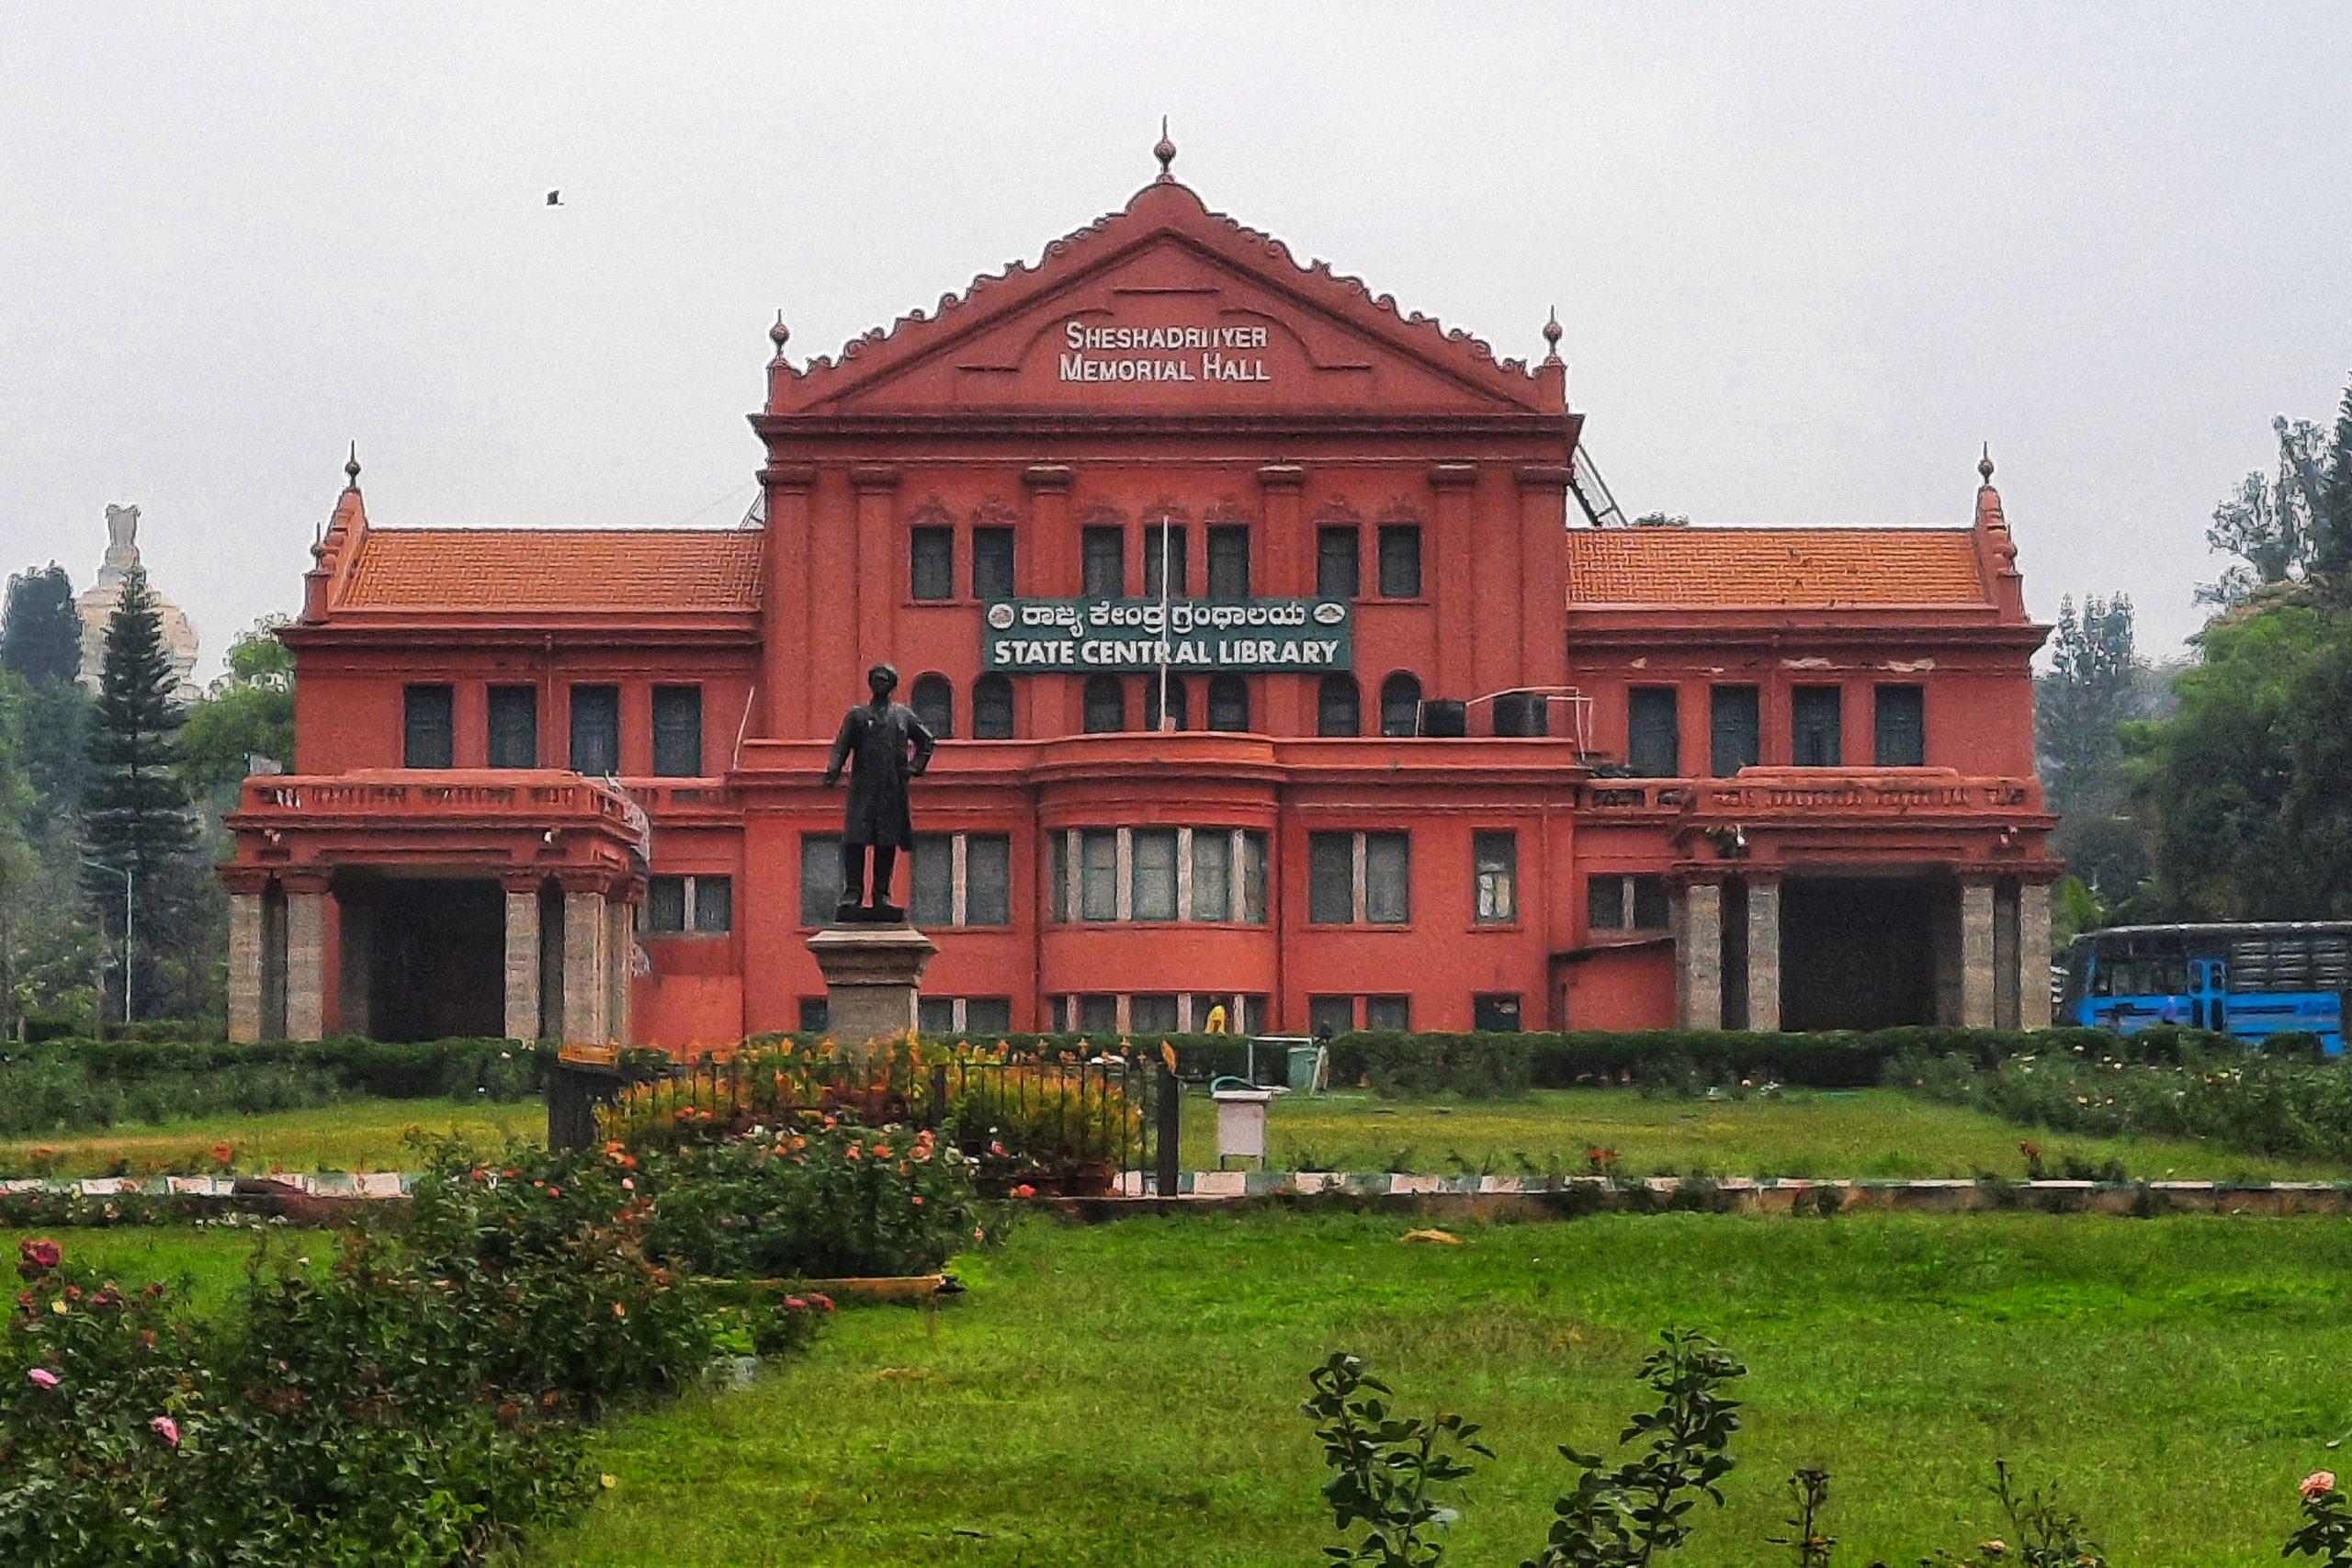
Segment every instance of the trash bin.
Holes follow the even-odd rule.
[[[1320,1092],[1323,1087],[1320,1081],[1323,1050],[1318,1044],[1292,1044],[1287,1051],[1287,1083],[1294,1091],[1307,1092]]]
[[[1227,1078],[1212,1086],[1211,1098],[1216,1106],[1219,1168],[1230,1158],[1256,1159],[1263,1169],[1267,1157],[1267,1108],[1278,1091],[1247,1086],[1242,1080]],[[1242,1087],[1223,1087],[1234,1083]]]

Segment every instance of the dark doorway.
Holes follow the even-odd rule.
[[[368,924],[369,1033],[388,1042],[461,1037],[496,1037],[504,1034],[504,908],[502,889],[495,881],[421,880],[379,882],[366,890],[373,910]],[[345,963],[356,959],[346,947]]]
[[[1783,886],[1781,928],[1782,1028],[1789,1030],[1873,1029],[1934,1021],[1933,898],[1925,881],[1791,879]]]

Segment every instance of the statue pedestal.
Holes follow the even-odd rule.
[[[808,940],[807,946],[816,958],[828,989],[828,1032],[838,1044],[854,1048],[872,1041],[900,1039],[916,1030],[919,981],[937,948],[926,936],[910,925],[828,927]]]

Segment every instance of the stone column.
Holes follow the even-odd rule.
[[[935,950],[933,942],[911,926],[830,927],[807,940],[828,986],[828,1031],[837,1044],[853,1048],[874,1041],[900,1039],[917,1030],[919,981]]]
[[[2052,886],[2046,883],[2020,883],[2018,889],[2018,976],[2019,1026],[2027,1031],[2050,1027],[2052,1021],[2052,1001],[2050,985]]]
[[[564,1014],[560,1021],[560,1038],[567,1043],[598,1045],[607,1042],[606,1003],[609,987],[605,976],[606,924],[602,883],[582,886],[564,883],[564,933],[563,937]]]
[[[263,904],[268,880],[266,873],[255,874],[223,874],[229,887],[230,922],[228,973],[228,1022],[230,1041],[240,1043],[255,1043],[264,1037],[265,924]]]
[[[634,948],[633,907],[625,892],[606,900],[606,1034],[615,1043],[629,1043],[632,958]]]
[[[1996,977],[1994,956],[1994,886],[1989,880],[1971,879],[1962,881],[1960,900],[1961,1020],[1962,1027],[1992,1028],[1996,1020]]]
[[[1760,1032],[1777,1031],[1781,1026],[1781,885],[1777,879],[1750,879],[1747,884],[1747,1028]]]
[[[540,1036],[542,1015],[540,933],[540,876],[537,873],[502,877],[504,893],[503,1030],[507,1037],[525,1042],[536,1041]]]
[[[327,878],[323,875],[288,876],[281,879],[286,891],[286,1037],[299,1042],[322,1039],[324,1029]]]
[[[1722,888],[1714,883],[1692,883],[1682,889],[1679,900],[1676,950],[1679,1027],[1688,1030],[1716,1030],[1722,1028]]]

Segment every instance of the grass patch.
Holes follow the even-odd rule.
[[[1334,1348],[1367,1354],[1409,1405],[1445,1404],[1484,1423],[1499,1457],[1470,1486],[1452,1559],[1465,1566],[1517,1562],[1539,1543],[1566,1470],[1554,1446],[1606,1443],[1632,1404],[1631,1372],[1657,1326],[1679,1321],[1714,1332],[1749,1363],[1747,1420],[1724,1517],[1710,1510],[1687,1561],[1717,1568],[1780,1563],[1785,1476],[1800,1463],[1831,1468],[1840,1560],[1903,1562],[1996,1533],[1984,1485],[1996,1455],[2064,1487],[2118,1563],[2272,1564],[2296,1515],[2295,1483],[2345,1425],[2352,1350],[2352,1225],[2339,1220],[2124,1222],[2037,1215],[1851,1216],[1819,1223],[1696,1215],[1468,1227],[1458,1248],[1398,1244],[1411,1219],[1275,1213],[1136,1221],[1080,1231],[1040,1217],[968,1269],[977,1292],[937,1316],[886,1308],[843,1312],[809,1359],[770,1373],[751,1390],[628,1419],[600,1439],[598,1464],[619,1478],[580,1524],[537,1543],[531,1563],[1227,1565],[1313,1563],[1329,1539],[1309,1425],[1296,1414],[1307,1371]]]
[[[223,1304],[244,1279],[248,1261],[263,1239],[252,1232],[199,1231],[185,1227],[116,1226],[94,1228],[0,1229],[0,1255],[14,1262],[20,1240],[43,1235],[58,1242],[70,1260],[85,1265],[128,1286],[156,1280],[174,1285],[185,1278],[189,1287],[188,1299],[199,1312]],[[288,1257],[334,1247],[334,1237],[311,1231],[293,1234]]]
[[[1693,1174],[1765,1178],[1968,1178],[1980,1169],[2017,1178],[2025,1175],[2018,1142],[2036,1139],[2053,1170],[2065,1154],[2100,1165],[2114,1157],[2139,1179],[2340,1179],[2352,1173],[2340,1161],[2256,1155],[2177,1137],[2099,1138],[2027,1129],[1992,1113],[1918,1099],[1895,1090],[1790,1091],[1780,1099],[1712,1101],[1677,1098],[1646,1099],[1629,1088],[1538,1091],[1512,1100],[1383,1100],[1363,1091],[1279,1097],[1270,1108],[1269,1140],[1272,1168],[1453,1174],[1458,1155],[1473,1173],[1537,1175],[1548,1167],[1580,1174],[1589,1149],[1614,1147],[1625,1175]],[[1184,1105],[1184,1159],[1188,1170],[1216,1168],[1215,1117],[1204,1097],[1193,1096]]]
[[[224,1141],[233,1149],[232,1170],[261,1175],[274,1168],[294,1171],[404,1169],[418,1164],[403,1140],[411,1129],[437,1134],[454,1131],[494,1146],[515,1134],[540,1141],[547,1131],[544,1102],[536,1099],[510,1101],[357,1098],[311,1108],[229,1117],[213,1116],[0,1142],[0,1169],[30,1170],[36,1148],[55,1149],[54,1175],[81,1176],[176,1170],[216,1170],[211,1150]]]

